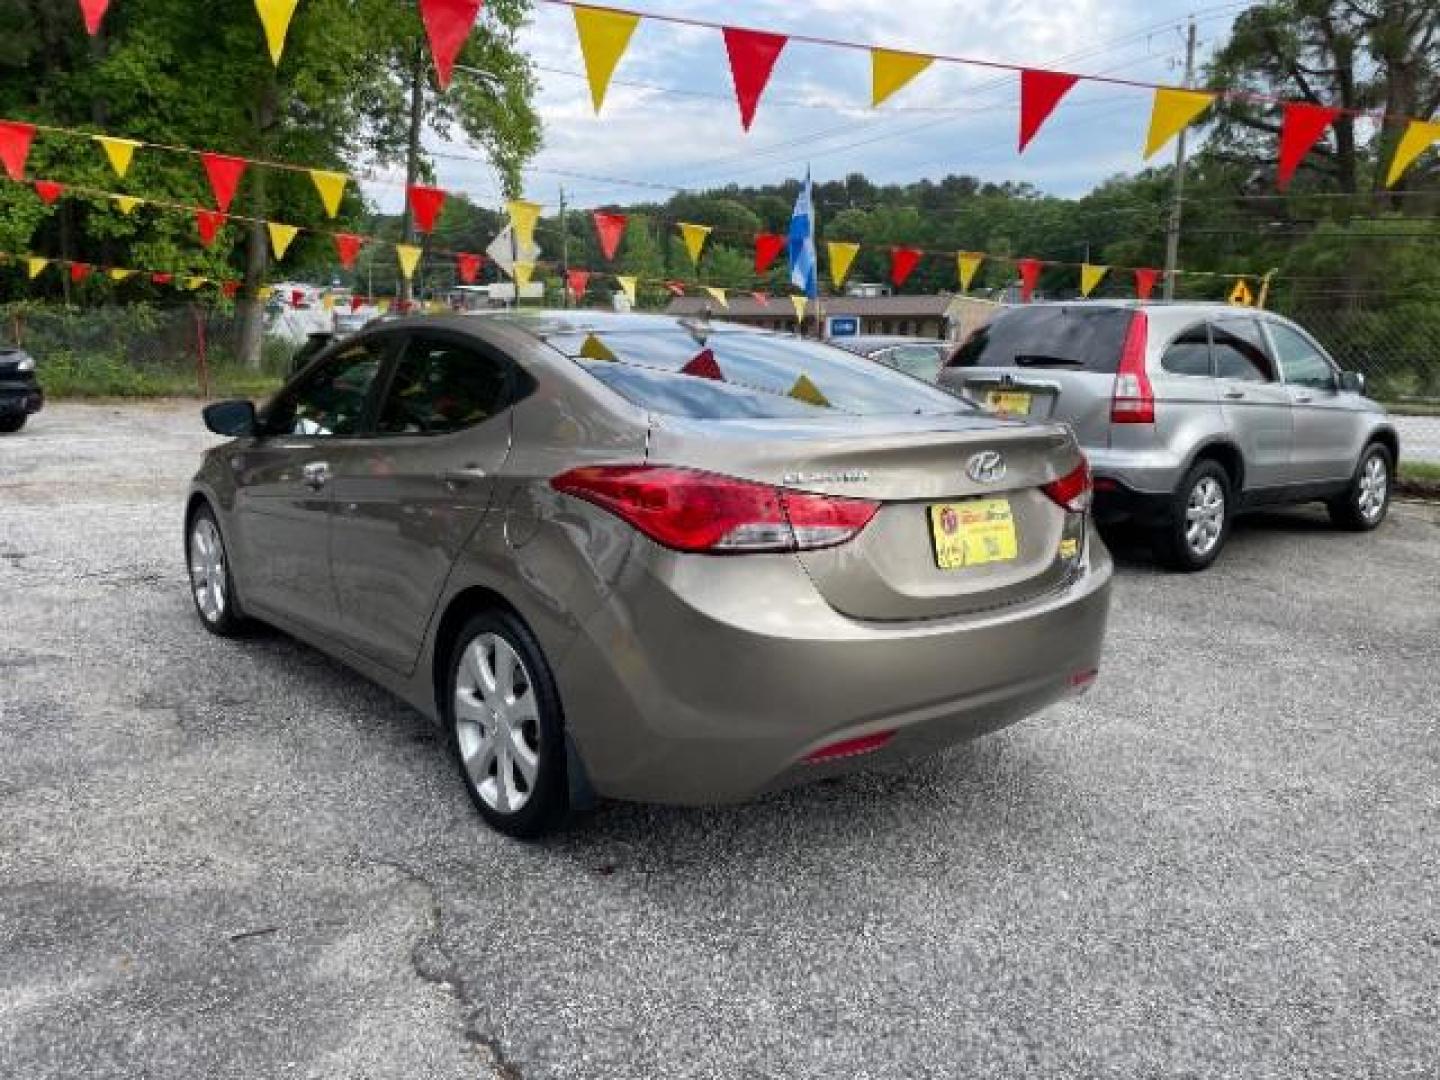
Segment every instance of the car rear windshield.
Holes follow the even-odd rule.
[[[818,415],[824,409],[859,415],[942,414],[971,411],[971,406],[945,391],[838,348],[785,335],[754,332],[692,330],[678,326],[674,329],[558,334],[547,337],[549,343],[634,404],[661,413],[703,419],[742,418],[787,418]]]
[[[1022,307],[999,313],[991,322],[975,331],[950,359],[949,367],[1031,367],[1080,370],[1109,374],[1115,374],[1132,313],[1126,308],[1075,306]]]

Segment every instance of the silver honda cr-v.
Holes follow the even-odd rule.
[[[210,429],[234,438],[210,450],[194,483],[185,523],[192,593],[204,625],[222,635],[254,616],[308,640],[397,692],[443,726],[475,804],[493,826],[516,835],[537,834],[590,794],[686,803],[732,800],[875,761],[901,759],[997,728],[1085,688],[1098,666],[1109,602],[1111,560],[1089,526],[1089,470],[1067,428],[996,419],[938,388],[837,349],[785,335],[655,316],[560,312],[408,319],[369,329],[323,350],[258,415],[249,402],[218,403],[206,409]]]
[[[1103,523],[1131,519],[1152,530],[1157,553],[1166,564],[1181,570],[1202,570],[1218,557],[1236,512],[1271,505],[1324,500],[1336,524],[1356,530],[1374,529],[1386,517],[1399,440],[1382,407],[1365,396],[1362,376],[1340,370],[1317,342],[1298,325],[1271,313],[1219,304],[1082,301],[1020,306],[1003,311],[956,350],[938,381],[999,413],[1068,422],[1093,466],[1097,518]]]

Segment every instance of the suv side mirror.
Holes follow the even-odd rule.
[[[1340,391],[1361,394],[1365,393],[1365,374],[1355,371],[1343,371],[1339,374],[1338,387]]]
[[[202,412],[205,426],[215,434],[230,437],[241,437],[255,434],[257,426],[256,411],[253,402],[247,399],[237,399],[213,403],[205,407]]]

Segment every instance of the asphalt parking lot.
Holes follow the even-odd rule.
[[[1160,574],[1137,553],[1123,553],[1105,668],[1090,696],[904,773],[864,775],[721,811],[606,805],[548,844],[519,846],[482,827],[431,730],[415,714],[314,651],[274,634],[226,643],[203,633],[185,590],[179,531],[185,482],[207,440],[194,405],[88,406],[56,403],[0,446],[0,1075],[19,1077],[569,1077],[1436,1076],[1440,1062],[1440,511],[1407,505],[1375,536],[1342,535],[1309,510],[1244,523],[1218,567],[1201,578]]]

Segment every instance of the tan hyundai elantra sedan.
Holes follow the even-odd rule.
[[[562,311],[416,318],[388,323],[329,346],[258,412],[244,400],[208,406],[206,424],[231,440],[208,451],[193,486],[184,523],[192,592],[203,625],[221,635],[261,619],[329,653],[398,694],[443,727],[475,804],[491,825],[514,836],[538,836],[595,796],[689,804],[730,801],[872,763],[902,760],[1002,727],[1086,687],[1097,674],[1109,604],[1111,560],[1089,524],[1089,468],[1065,426],[1000,420],[933,386],[830,346],[740,326],[646,315]]]

